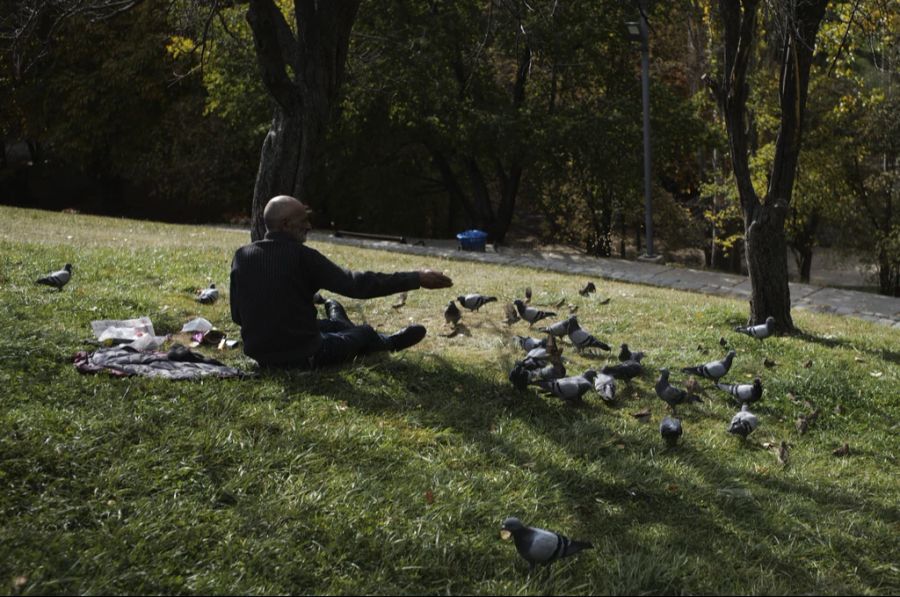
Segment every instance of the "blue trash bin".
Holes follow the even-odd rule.
[[[458,249],[466,251],[479,251],[484,252],[486,247],[486,240],[488,236],[486,232],[479,230],[467,230],[456,235],[458,242]]]

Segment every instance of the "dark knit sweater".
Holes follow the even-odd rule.
[[[233,321],[240,325],[245,354],[263,364],[277,365],[300,362],[316,352],[321,342],[313,297],[316,292],[323,289],[348,297],[362,299],[382,296],[420,288],[418,272],[406,272],[390,274],[371,272],[354,272],[341,268],[317,251],[306,246],[283,233],[268,233],[264,239],[242,247],[236,251],[232,263],[230,282],[230,307]]]

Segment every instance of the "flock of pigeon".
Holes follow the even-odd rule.
[[[582,397],[593,388],[604,401],[614,401],[616,394],[616,380],[628,382],[644,373],[643,352],[631,350],[626,343],[621,344],[617,364],[604,366],[599,370],[589,369],[579,375],[567,376],[558,339],[567,337],[577,351],[582,353],[595,350],[610,351],[611,347],[580,326],[573,306],[569,305],[572,316],[539,329],[546,337],[514,336],[515,343],[526,353],[524,358],[516,362],[508,377],[515,388],[524,392],[530,384],[572,405],[582,403]],[[548,565],[557,560],[593,547],[590,542],[572,540],[556,532],[524,525],[518,518],[510,517],[503,522],[500,535],[505,539],[512,538],[519,554],[528,562],[530,572],[539,564]],[[763,390],[759,377],[750,384],[730,384],[719,382],[729,371],[737,352],[730,350],[724,358],[699,365],[681,368],[682,372],[711,380],[717,388],[731,395],[742,406],[727,428],[728,432],[745,438],[759,426],[759,420],[748,407],[761,399]],[[673,448],[683,433],[682,421],[675,416],[677,406],[702,401],[698,396],[669,382],[669,369],[663,367],[655,386],[656,395],[668,405],[673,415],[662,418],[659,430],[664,441]],[[455,330],[462,320],[462,312],[456,304],[471,312],[477,312],[488,303],[497,302],[498,298],[474,293],[460,296],[448,302],[443,315],[447,323]],[[507,325],[525,320],[532,328],[538,321],[557,316],[555,312],[542,310],[530,305],[532,291],[528,287],[525,300],[517,299],[506,307]],[[61,291],[71,278],[73,266],[66,264],[64,268],[39,278],[36,283],[51,286]],[[774,318],[769,317],[764,324],[753,326],[737,326],[734,330],[762,340],[774,332]],[[198,292],[196,300],[204,304],[214,303],[220,296],[214,283]],[[595,285],[591,281],[578,293],[585,296],[596,291]],[[649,408],[633,416],[646,420],[650,415]],[[405,292],[400,300],[393,308],[402,307],[405,301]]]
[[[568,376],[562,357],[561,339],[567,337],[577,352],[588,354],[593,350],[610,351],[612,347],[581,327],[574,312],[577,308],[570,304],[571,316],[538,329],[545,337],[514,336],[515,344],[527,354],[520,360],[516,361],[508,377],[513,386],[522,392],[531,385],[572,405],[582,404],[584,395],[593,389],[605,401],[615,401],[617,381],[628,382],[644,373],[643,352],[631,350],[626,342],[621,344],[617,364],[604,366],[598,370],[591,368],[578,375]],[[759,426],[759,418],[750,411],[750,406],[762,398],[763,386],[758,376],[752,383],[725,383],[721,381],[731,369],[737,351],[729,350],[723,358],[698,365],[682,367],[681,372],[712,381],[716,388],[730,395],[741,406],[727,427],[727,432],[745,439]],[[553,531],[526,526],[518,518],[507,518],[502,525],[501,536],[505,539],[512,538],[520,555],[528,562],[531,570],[538,564],[549,564],[559,559],[592,547],[591,543],[573,540]],[[703,401],[694,393],[700,385],[692,377],[693,391],[672,385],[669,380],[669,369],[663,366],[655,386],[656,395],[668,406],[672,416],[664,416],[659,427],[660,435],[668,446],[675,447],[683,434],[682,421],[676,417],[678,406]],[[542,310],[531,305],[531,291],[528,287],[525,300],[516,299],[506,306],[507,324],[525,321],[532,327],[539,321],[558,316],[555,312]],[[473,313],[498,298],[479,294],[466,294],[447,304],[444,313],[447,324],[454,328],[461,324],[462,312],[456,303]],[[734,327],[735,331],[762,340],[773,335],[775,320],[769,316],[764,324]],[[585,297],[596,290],[594,283],[589,283],[578,293]],[[643,420],[649,420],[650,409],[632,415]],[[728,345],[723,337],[719,344]]]

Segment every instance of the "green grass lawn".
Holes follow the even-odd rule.
[[[226,296],[212,307],[195,303],[192,293],[212,280],[226,290],[232,251],[249,240],[242,232],[0,208],[0,593],[68,593],[513,593],[897,594],[900,590],[900,525],[897,466],[900,381],[900,332],[858,320],[798,311],[793,317],[804,334],[759,342],[730,330],[746,320],[747,305],[740,301],[595,279],[601,297],[577,295],[587,278],[473,263],[436,260],[316,243],[312,246],[351,269],[391,271],[434,267],[454,277],[454,289],[412,292],[402,311],[391,309],[392,298],[345,302],[350,317],[389,332],[417,321],[430,329],[423,343],[404,353],[372,356],[337,371],[266,373],[255,379],[186,382],[80,375],[70,361],[91,336],[90,320],[150,316],[158,333],[173,332],[199,314],[236,337]],[[527,324],[504,325],[502,302],[521,295],[531,285],[536,303],[573,302],[583,326],[609,343],[647,351],[648,375],[623,388],[612,407],[589,395],[585,408],[572,408],[532,390],[520,395],[507,381],[507,371],[521,352],[509,345],[511,335],[527,333]],[[761,427],[744,443],[724,431],[736,409],[720,391],[707,389],[703,404],[680,408],[686,434],[678,448],[666,449],[657,431],[666,406],[653,394],[657,368],[668,366],[677,385],[687,378],[677,370],[724,355],[717,341],[724,336],[738,352],[728,382],[762,377]],[[530,577],[512,543],[499,539],[500,523],[513,514],[527,523],[593,542],[596,547]],[[441,337],[444,305],[458,294],[475,291],[499,295],[501,302],[463,316],[471,336]],[[70,261],[75,269],[71,283],[60,293],[32,281]],[[582,357],[567,349],[570,373],[604,364],[613,357]],[[814,407],[822,413],[806,434],[799,435],[794,420]],[[784,441],[792,444],[787,468],[763,444]],[[211,352],[232,366],[256,370],[239,352]],[[649,425],[629,415],[647,406],[653,410]],[[852,451],[847,458],[831,455],[845,441]]]

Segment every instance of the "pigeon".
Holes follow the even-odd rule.
[[[692,367],[686,367],[682,368],[681,372],[697,375],[717,382],[722,377],[727,374],[731,367],[733,359],[736,353],[734,350],[730,350],[726,355],[724,359],[716,361],[712,361],[705,364]]]
[[[717,388],[729,393],[741,404],[751,404],[760,400],[763,392],[763,387],[759,378],[755,378],[753,384],[736,384],[716,383]]]
[[[775,329],[775,318],[771,316],[768,316],[764,324],[743,326],[737,326],[733,329],[738,332],[743,333],[760,340],[771,336]]]
[[[640,411],[636,413],[631,413],[631,416],[643,423],[649,422],[652,413],[649,408],[645,408]]]
[[[687,402],[703,402],[700,398],[694,395],[689,394],[684,390],[671,385],[669,382],[669,371],[666,367],[659,370],[661,374],[655,386],[656,393],[662,400],[668,404],[672,411],[675,415],[675,407],[680,404]]]
[[[632,360],[622,362],[618,365],[610,365],[604,366],[601,370],[602,373],[610,375],[617,379],[628,381],[642,374],[644,369],[640,362]]]
[[[521,318],[528,322],[531,326],[538,321],[545,318],[555,316],[555,312],[542,311],[532,307],[526,307],[523,301],[516,299],[514,303]]]
[[[208,288],[202,290],[198,292],[197,301],[203,304],[210,304],[214,303],[218,300],[219,296],[219,292],[214,283],[211,283]]]
[[[518,335],[513,337],[518,346],[524,350],[529,351],[539,347],[546,348],[547,346],[547,339],[540,339],[532,337],[518,336]]]
[[[610,375],[602,373],[598,373],[594,379],[594,388],[604,401],[613,401],[615,398],[616,389],[615,378]]]
[[[512,303],[507,303],[505,306],[505,313],[506,317],[505,324],[509,325],[513,324],[520,320],[518,313],[515,307]]]
[[[682,424],[680,419],[667,416],[662,419],[660,426],[660,434],[669,447],[674,447],[683,433]]]
[[[596,291],[596,287],[593,282],[588,282],[584,288],[578,291],[581,296],[585,296]]]
[[[593,388],[593,381],[598,372],[592,370],[587,370],[582,375],[567,377],[546,381],[535,382],[540,388],[569,403],[577,403],[581,401],[581,397],[588,391]]]
[[[534,369],[542,367],[549,363],[550,359],[550,354],[546,347],[538,346],[527,353],[524,359],[520,362],[529,369]]]
[[[783,467],[787,467],[789,463],[789,445],[786,441],[782,440],[780,444],[779,450],[777,456],[779,461]]]
[[[598,348],[607,351],[611,350],[611,347],[594,336],[582,329],[573,315],[568,334],[569,338],[573,343],[577,349],[582,350],[592,348]]]
[[[466,295],[457,297],[457,301],[465,308],[471,311],[478,311],[481,307],[490,302],[496,302],[498,298],[479,294],[468,294]]]
[[[623,343],[620,347],[620,351],[618,355],[618,360],[621,362],[632,360],[639,362],[645,357],[645,353],[641,351],[631,351],[627,344]]]
[[[407,292],[402,292],[399,296],[397,301],[391,305],[391,308],[398,310],[404,306],[405,306],[407,298]]]
[[[61,292],[63,287],[68,283],[71,277],[72,265],[68,263],[66,263],[63,269],[53,272],[36,280],[36,283],[51,286]]]
[[[553,324],[544,328],[541,328],[540,331],[556,337],[562,337],[568,333],[574,321],[577,326],[577,321],[575,316],[570,316],[570,317],[562,321]]]
[[[548,565],[561,558],[573,555],[585,549],[594,548],[590,542],[572,540],[556,532],[525,526],[518,518],[510,517],[505,520],[501,528],[501,535],[505,538],[513,537],[517,551],[529,563],[529,572],[533,571],[537,564]]]
[[[448,302],[448,303],[446,308],[444,312],[445,321],[450,325],[455,327],[461,319],[461,313],[453,300]]]
[[[746,403],[742,405],[741,411],[734,415],[727,430],[730,434],[738,435],[745,439],[751,433],[758,427],[759,422],[757,417],[753,413],[749,411],[749,407]]]
[[[844,443],[842,446],[832,451],[832,455],[840,457],[846,456],[850,454],[850,449],[848,443]]]

